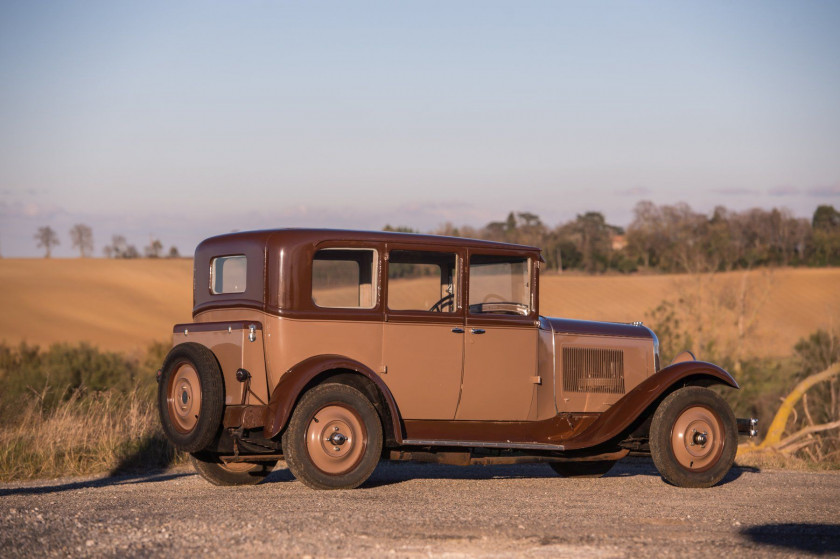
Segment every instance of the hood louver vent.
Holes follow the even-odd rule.
[[[571,392],[610,393],[624,393],[624,352],[620,350],[564,347],[562,351],[563,381],[564,390]]]

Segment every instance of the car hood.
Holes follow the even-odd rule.
[[[549,329],[556,333],[560,333],[597,336],[609,336],[630,338],[655,339],[652,331],[640,323],[636,324],[576,320],[547,317],[540,317],[540,326],[545,329]]]

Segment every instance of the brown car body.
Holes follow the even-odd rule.
[[[290,453],[283,443],[301,399],[316,386],[345,384],[370,401],[380,422],[382,457],[466,464],[542,461],[554,464],[561,473],[563,462],[610,464],[631,451],[649,451],[651,421],[662,400],[683,387],[719,384],[739,388],[732,376],[715,365],[685,357],[661,368],[656,334],[641,324],[591,322],[542,317],[539,313],[539,272],[542,261],[539,248],[477,240],[397,233],[288,229],[228,234],[204,240],[195,252],[193,322],[174,326],[173,347],[199,343],[216,361],[221,382],[221,412],[211,411],[219,424],[208,427],[194,425],[204,411],[199,395],[209,396],[201,374],[179,371],[175,358],[164,364],[160,398],[162,420],[177,445],[234,477]],[[319,478],[309,485],[330,488],[331,455],[318,459],[310,445],[306,458],[313,458]],[[732,453],[727,413],[714,410],[719,421],[715,452]],[[715,419],[707,421],[703,405],[688,415],[711,431],[684,448],[690,452],[715,434]],[[201,449],[177,443],[198,426],[214,433]],[[341,436],[327,440],[325,453],[359,450]],[[296,437],[315,437],[318,418],[310,412]],[[355,486],[362,481],[342,482],[340,478],[358,466],[349,462],[337,470],[335,487]],[[350,426],[339,422],[342,433],[355,425],[369,437],[372,430],[351,417]]]

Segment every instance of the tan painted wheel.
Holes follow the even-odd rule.
[[[324,383],[311,388],[301,397],[294,410],[282,438],[283,453],[289,469],[296,478],[310,487],[318,489],[347,489],[359,486],[371,475],[379,460],[382,448],[383,436],[381,421],[376,409],[366,395],[355,387],[339,383]]]
[[[177,449],[192,453],[206,449],[212,444],[220,430],[224,403],[224,388],[221,370],[214,354],[206,347],[196,343],[188,342],[176,346],[168,354],[161,369],[158,390],[158,405],[161,423],[164,433]]]
[[[722,423],[719,417],[710,409],[704,406],[693,406],[686,409],[679,415],[674,423],[671,436],[671,443],[675,458],[686,469],[697,472],[702,472],[713,466],[718,460],[723,449]]]
[[[198,474],[214,485],[226,486],[239,485],[253,485],[260,482],[271,473],[277,462],[273,460],[257,462],[237,462],[225,463],[220,460],[219,456],[213,453],[204,452],[192,454],[190,458]]]
[[[197,423],[201,406],[201,388],[198,374],[192,364],[182,363],[171,377],[167,391],[167,403],[173,427],[182,433],[188,433],[194,429]]]
[[[356,466],[363,455],[367,444],[367,432],[363,422],[355,411],[341,404],[330,404],[317,411],[309,422],[306,434],[306,446],[313,465],[326,474],[339,475],[350,471]]]
[[[680,487],[711,487],[723,479],[733,464],[737,448],[737,424],[731,408],[718,394],[704,387],[690,386],[675,390],[660,403],[652,417],[649,438],[651,455],[657,468],[665,480]]]

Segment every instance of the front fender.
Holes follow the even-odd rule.
[[[645,410],[659,398],[675,389],[689,384],[704,386],[720,384],[739,389],[737,382],[727,371],[713,364],[699,361],[685,361],[670,365],[643,381],[605,412],[577,437],[564,442],[564,446],[567,450],[591,447],[614,438],[633,423]]]
[[[367,367],[359,362],[344,356],[328,354],[311,357],[295,365],[284,374],[273,391],[264,416],[263,436],[268,439],[277,435],[285,426],[291,414],[292,409],[306,386],[315,378],[322,373],[333,370],[349,370],[364,376],[373,382],[383,395],[385,401],[389,408],[393,424],[392,428],[398,443],[402,440],[402,433],[398,411],[392,395],[380,377]]]

